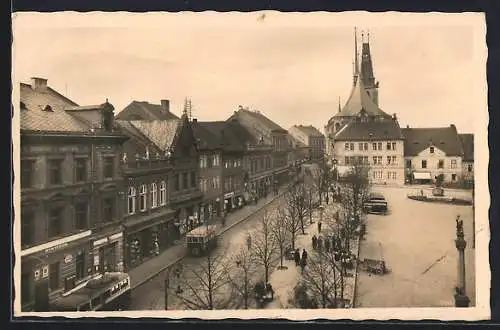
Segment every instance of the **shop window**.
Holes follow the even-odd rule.
[[[160,184],[160,205],[162,205],[162,206],[166,204],[166,182],[164,181],[163,180]]]
[[[32,273],[31,269],[27,270],[23,270],[21,276],[21,304],[23,305],[31,302],[31,293],[32,277]]]
[[[21,187],[24,188],[30,188],[33,186],[34,176],[33,176],[35,169],[35,161],[33,160],[22,160],[21,163]]]
[[[22,211],[21,216],[21,242],[22,246],[28,246],[33,244],[35,240],[35,213],[32,211]]]
[[[427,160],[422,160],[421,163],[421,167],[425,169],[426,167],[427,169]]]
[[[49,265],[49,288],[52,292],[60,288],[60,262],[56,262]]]
[[[83,251],[79,251],[77,255],[76,256],[75,260],[76,274],[76,278],[79,280],[85,277],[86,273],[85,257],[85,253]]]
[[[129,187],[128,192],[128,203],[127,210],[128,214],[133,214],[135,213],[136,203],[136,188],[134,187]]]
[[[49,183],[52,185],[57,185],[62,184],[62,162],[64,162],[60,159],[53,159],[48,161],[49,173]]]
[[[49,211],[48,214],[48,234],[49,238],[51,238],[56,237],[61,235],[63,230],[63,219],[62,214],[63,209],[59,207],[58,208],[54,208]]]
[[[139,197],[139,210],[141,211],[145,211],[147,206],[146,200],[147,198],[147,189],[145,184],[143,184],[140,186]]]
[[[113,221],[115,216],[115,199],[112,197],[107,197],[109,198],[104,198],[102,201],[103,207],[102,205],[103,219],[104,221],[109,222]]]
[[[114,157],[112,156],[105,156],[107,157],[103,157],[103,172],[104,178],[113,178],[114,176]]]
[[[78,229],[87,229],[88,227],[88,203],[84,202],[79,202],[75,204],[75,227]]]
[[[152,183],[151,186],[151,194],[152,208],[156,208],[158,205],[158,196],[157,185],[156,183]]]
[[[83,182],[87,180],[87,160],[83,158],[76,158],[75,161],[75,181],[78,182]]]

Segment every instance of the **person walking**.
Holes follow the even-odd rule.
[[[305,249],[303,249],[301,261],[301,268],[303,272],[304,270],[304,269],[307,263],[307,253]]]
[[[325,251],[328,252],[330,251],[330,240],[327,238],[325,238],[324,247],[325,245]]]
[[[321,220],[319,220],[317,225],[318,227],[318,233],[321,233],[321,227],[322,225]]]
[[[323,244],[323,240],[321,236],[319,238],[318,236],[317,243],[317,250],[320,251],[322,250]]]
[[[300,264],[301,259],[300,254],[300,250],[298,249],[296,249],[294,254],[294,258],[296,266],[299,266]]]
[[[317,240],[318,242],[316,235],[313,235],[312,238],[312,246],[315,251],[317,247]]]

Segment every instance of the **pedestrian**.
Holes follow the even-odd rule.
[[[251,238],[250,234],[247,235],[247,239],[246,241],[248,250],[252,249],[251,248]]]
[[[317,244],[317,239],[316,235],[313,235],[312,238],[312,246],[314,250],[316,250]]]
[[[330,240],[327,238],[326,237],[324,244],[326,253],[327,252],[331,251],[330,250]]]
[[[296,249],[294,254],[294,258],[296,266],[299,266],[300,264],[301,259],[300,254],[300,253],[299,249]]]
[[[307,263],[307,253],[305,249],[303,249],[301,261],[301,265],[302,271],[303,271]]]
[[[318,233],[321,233],[321,227],[322,225],[321,220],[317,222],[319,223],[317,224],[318,228]]]
[[[323,240],[321,236],[319,238],[318,236],[317,243],[317,250],[320,251],[322,250]]]

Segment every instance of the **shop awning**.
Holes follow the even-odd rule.
[[[413,174],[413,178],[417,180],[431,180],[431,173],[429,172],[414,172]]]

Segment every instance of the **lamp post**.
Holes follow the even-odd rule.
[[[465,273],[465,264],[464,251],[466,247],[466,242],[464,238],[463,223],[460,219],[460,215],[458,215],[456,221],[456,233],[457,237],[455,241],[455,244],[459,254],[458,265],[458,274],[459,282],[455,290],[456,291],[454,296],[455,300],[455,307],[469,307],[470,300],[466,294]]]

